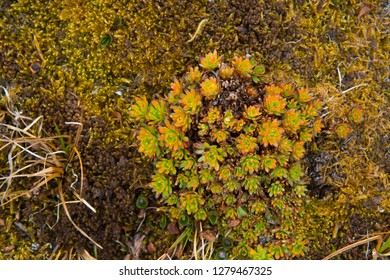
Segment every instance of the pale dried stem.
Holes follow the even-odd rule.
[[[62,135],[46,138],[40,138],[43,117],[39,116],[23,128],[7,124],[0,124],[8,130],[10,137],[3,135],[3,139],[0,139],[5,144],[0,147],[0,151],[10,146],[8,156],[9,176],[2,176],[0,179],[4,182],[0,185],[0,189],[7,183],[7,189],[2,193],[1,205],[4,205],[22,196],[31,194],[50,181],[56,178],[62,178],[65,172],[64,167],[62,162],[66,160],[66,158],[58,159],[56,154],[65,154],[65,151],[55,151],[56,147],[49,142],[54,139],[71,137]],[[84,204],[96,214],[96,210],[82,197],[83,179],[83,166],[80,154],[76,147],[80,139],[82,130],[82,123],[70,122],[66,124],[75,124],[80,125],[75,138],[74,145],[67,159],[68,164],[72,161],[76,153],[80,164],[81,174],[80,195],[73,191],[78,201]],[[74,227],[84,236],[99,248],[104,248],[96,242],[73,221],[67,207],[67,203],[72,203],[65,200],[64,194],[62,188],[62,182],[60,179],[58,189],[61,204],[67,217]],[[31,178],[38,177],[38,181],[33,184],[32,188],[26,191],[19,192],[14,192],[8,195],[9,189],[14,178]],[[14,171],[16,165],[14,160],[25,155],[34,158],[33,160],[24,159],[24,162],[29,164]],[[16,119],[16,114],[12,109],[13,107],[7,91],[3,88],[10,104],[7,109]],[[21,173],[36,166],[43,166],[42,170],[32,173]],[[29,131],[40,121],[38,128],[34,133]],[[3,202],[6,197],[8,198],[7,202]],[[17,133],[19,137],[15,137]]]
[[[62,204],[64,210],[69,220],[76,229],[84,236],[94,244],[101,249],[103,249],[103,247],[96,242],[75,223],[72,218],[66,205],[66,201],[63,192],[62,188],[62,184],[61,181],[58,187],[59,193],[59,194]]]
[[[380,240],[379,243],[382,239],[382,235],[376,235],[371,237],[370,237],[354,243],[344,247],[334,252],[323,259],[324,260],[328,260],[340,254],[358,246],[365,244],[371,241],[378,240]]]

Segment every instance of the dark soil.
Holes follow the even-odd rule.
[[[84,123],[80,141],[77,147],[81,155],[84,173],[82,197],[96,209],[98,213],[94,213],[83,204],[70,204],[68,207],[74,221],[78,225],[91,237],[105,249],[99,252],[99,259],[123,259],[126,249],[122,246],[128,241],[123,238],[135,231],[137,218],[134,203],[137,192],[139,172],[143,169],[133,161],[138,153],[127,143],[116,145],[105,145],[100,138],[91,139],[91,134],[103,135],[108,132],[109,127],[102,118],[90,117],[82,112],[82,107],[78,105],[78,100],[70,93],[65,94],[66,102],[57,104],[57,100],[47,100],[43,95],[40,104],[48,105],[37,108],[37,113],[46,116],[52,116],[47,123],[46,131],[50,134],[55,133],[50,123],[52,121],[58,124],[61,133],[71,135],[74,140],[78,126],[65,125],[64,120]],[[44,235],[41,242],[51,242],[54,246],[58,245],[69,249],[73,246],[86,249],[93,253],[93,248],[90,242],[82,236],[69,221],[65,213],[61,210],[58,224]],[[73,172],[80,178],[80,167],[77,157],[68,165],[68,173],[64,180],[64,192],[70,201],[72,197],[70,186],[75,179]],[[37,215],[35,219],[40,219],[52,225],[56,223],[56,218],[53,214],[42,218]],[[78,191],[80,190],[80,179],[73,187]]]

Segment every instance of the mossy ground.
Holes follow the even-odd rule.
[[[78,146],[84,169],[84,197],[97,211],[96,215],[83,204],[69,204],[73,220],[105,249],[97,251],[96,257],[103,259],[123,259],[126,255],[135,258],[158,258],[173,244],[183,230],[172,227],[168,230],[159,228],[160,213],[154,208],[159,206],[145,187],[153,170],[141,157],[133,143],[134,136],[129,118],[129,110],[134,96],[153,96],[167,93],[173,77],[181,75],[192,65],[198,64],[200,56],[215,49],[227,58],[237,55],[253,54],[266,68],[265,82],[287,82],[310,88],[325,104],[323,133],[315,139],[306,158],[307,173],[310,179],[311,194],[307,196],[297,232],[302,232],[310,241],[305,258],[312,259],[322,258],[335,250],[375,232],[388,231],[390,222],[389,95],[389,39],[388,34],[390,5],[383,1],[253,1],[119,1],[49,1],[5,0],[0,5],[0,85],[7,87],[14,97],[15,105],[24,116],[35,118],[40,115],[44,116],[43,129],[48,136],[57,135],[54,122],[62,133],[75,139],[77,128],[64,122],[80,122],[84,125]],[[61,210],[57,221],[58,198],[54,188],[43,188],[38,195],[13,201],[0,209],[0,259],[23,259],[72,258],[82,255],[83,248],[93,255],[93,245],[76,230]],[[366,258],[367,246],[361,246],[338,257],[359,259]],[[140,210],[135,207],[135,200],[141,192],[148,194],[150,210]],[[365,118],[359,123],[351,123],[349,114],[353,108],[362,108]],[[334,131],[339,123],[346,123],[353,129],[343,140]],[[0,157],[2,175],[7,174],[7,152]],[[192,42],[188,42],[203,19],[209,19]],[[14,182],[13,190],[27,189],[29,181]],[[63,182],[68,186],[73,182],[72,173],[66,173]],[[191,258],[190,248],[175,257]],[[105,47],[101,45],[103,37],[110,37],[113,41]],[[64,190],[67,200],[73,200],[70,190]],[[0,110],[6,110],[3,96]],[[73,170],[81,170],[75,160]],[[11,123],[13,119],[5,118],[2,122]],[[365,6],[371,9],[362,15]]]

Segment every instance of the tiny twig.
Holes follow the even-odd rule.
[[[82,198],[74,191],[73,192],[73,193],[76,197],[81,202],[85,205],[91,210],[95,213],[97,213],[94,207],[89,204],[86,200]]]
[[[203,19],[198,25],[198,26],[194,34],[193,35],[189,34],[190,35],[190,39],[185,43],[189,43],[191,42],[201,33],[202,29],[206,24],[208,20],[209,19]]]
[[[60,181],[58,188],[59,193],[63,208],[69,220],[76,229],[89,240],[94,244],[101,249],[103,249],[103,247],[96,242],[75,223],[72,218],[66,205],[66,203],[62,188],[62,184]]]
[[[205,245],[203,236],[199,236],[201,237],[202,249],[202,260],[205,260],[205,256],[204,249]],[[200,229],[201,233],[203,231],[202,224],[200,221]]]
[[[73,147],[72,151],[74,150],[75,154],[76,153],[79,160],[80,168],[81,175],[80,176],[80,197],[82,196],[83,188],[83,183],[84,179],[83,181],[84,176],[83,169],[83,164],[81,158],[81,156],[77,148],[75,147]]]
[[[194,235],[193,249],[195,260],[198,260],[198,256],[197,243],[197,234],[198,230],[196,228]]]
[[[360,84],[352,87],[348,89],[341,92],[343,94],[344,94],[354,89],[359,87],[369,85],[366,83],[362,83],[364,84]]]
[[[46,61],[43,56],[43,55],[38,39],[36,35],[34,35],[32,43],[33,45],[37,50],[38,54],[42,61],[42,67],[44,67],[46,63]]]
[[[342,86],[342,79],[343,79],[341,75],[340,66],[342,63],[339,63],[337,69],[339,80],[339,86],[340,90]]]
[[[300,40],[294,41],[290,41],[284,43],[286,44],[294,44],[298,43],[304,39],[302,38],[298,39]]]
[[[137,228],[136,233],[139,232],[140,229],[142,225],[146,218],[146,209],[148,208],[146,208],[143,214],[143,217],[138,227]]]
[[[363,239],[365,240],[358,241],[354,243],[344,247],[334,252],[323,259],[324,260],[328,260],[344,252],[361,245],[371,241],[378,240],[378,239],[380,240],[382,239],[382,235],[377,235],[369,238]]]

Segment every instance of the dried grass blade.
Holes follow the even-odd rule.
[[[32,134],[22,129],[11,125],[5,124],[0,124],[0,125],[10,129],[11,130],[16,131],[14,132],[19,132],[23,134],[26,134],[28,137],[35,138],[37,137]]]
[[[73,221],[70,215],[69,211],[67,207],[62,188],[62,184],[60,183],[58,188],[60,197],[62,204],[64,210],[69,220],[76,229],[89,240],[94,244],[101,249],[103,249],[104,248],[95,241],[86,233]]]
[[[77,250],[79,255],[80,255],[82,259],[87,260],[95,260],[97,259],[93,257],[88,253],[89,252],[85,250],[87,249],[80,249],[78,250]]]
[[[76,197],[78,199],[84,204],[91,210],[95,213],[97,213],[94,207],[89,204],[86,200],[82,198],[74,191],[73,192],[73,193]]]
[[[74,152],[77,154],[79,160],[80,166],[81,177],[80,180],[80,197],[82,196],[83,188],[83,181],[84,183],[83,179],[84,177],[83,168],[83,164],[81,158],[81,156],[79,152],[76,147],[73,147]]]
[[[26,132],[30,130],[30,128],[32,128],[35,124],[36,123],[40,120],[41,120],[41,124],[39,126],[38,133],[39,135],[42,127],[42,124],[43,116],[40,116],[38,117],[32,121],[29,125],[24,128],[23,131]]]
[[[324,260],[328,260],[340,254],[353,248],[364,244],[371,241],[377,240],[382,238],[382,236],[380,235],[375,235],[377,236],[370,237],[360,241],[354,243],[344,247],[334,252],[323,259]]]

